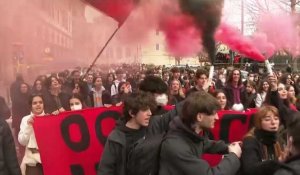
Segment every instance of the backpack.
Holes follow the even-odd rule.
[[[145,137],[140,139],[129,148],[129,152],[127,156],[127,161],[126,165],[127,171],[127,175],[157,175],[159,170],[159,160],[162,142],[164,141],[166,137],[166,133],[161,133],[163,134],[159,134],[149,137]]]

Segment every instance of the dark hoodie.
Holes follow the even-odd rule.
[[[193,131],[184,125],[179,117],[176,117],[170,124],[170,129],[166,137],[166,139],[162,144],[161,152],[160,157],[160,167],[159,174],[162,175],[183,175],[181,174],[190,175],[198,174],[205,175],[219,174],[228,175],[234,174],[239,170],[240,164],[238,157],[233,153],[227,154],[217,166],[212,168],[209,165],[206,161],[200,158],[203,153],[210,153],[214,154],[219,153],[226,153],[229,147],[222,141],[217,141],[209,140],[205,134],[202,136],[197,134]]]
[[[125,175],[126,169],[126,160],[128,152],[130,148],[138,139],[142,138],[145,134],[145,129],[143,128],[138,130],[129,128],[125,126],[126,122],[122,119],[118,120],[116,124],[116,128],[111,132],[106,142],[104,150],[102,154],[101,160],[97,174],[114,175]],[[114,167],[110,166],[112,165],[116,166]]]
[[[158,135],[163,133],[167,131],[169,127],[169,123],[173,118],[179,114],[179,111],[181,111],[182,103],[180,103],[174,109],[163,115],[158,115],[150,117],[150,122],[148,127],[140,130],[133,130],[125,127],[125,122],[120,120],[117,124],[116,128],[111,132],[106,141],[99,166],[99,168],[97,171],[97,175],[125,175],[126,171],[126,166],[127,152],[130,148],[126,145],[131,145],[136,142],[136,140],[145,136],[146,138]]]

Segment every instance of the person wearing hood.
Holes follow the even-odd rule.
[[[148,127],[152,113],[151,110],[155,109],[155,100],[153,96],[149,93],[143,92],[138,93],[132,93],[125,99],[124,104],[123,113],[124,117],[117,121],[116,128],[111,132],[107,139],[101,159],[97,173],[97,175],[126,175],[126,162],[127,156],[131,148],[136,141],[144,137],[146,133],[146,128]]]
[[[238,142],[235,142],[229,145],[226,144],[222,141],[217,141],[209,140],[206,131],[213,128],[218,116],[217,112],[220,108],[220,104],[214,97],[207,93],[202,91],[203,92],[196,92],[185,100],[180,115],[171,121],[169,130],[161,146],[159,175],[195,175],[193,174],[210,175],[216,174],[231,175],[236,174],[240,166],[239,158],[241,155],[241,148]],[[212,168],[205,160],[201,159],[201,155],[205,153],[218,154],[226,154],[219,164]]]

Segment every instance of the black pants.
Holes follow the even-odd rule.
[[[25,175],[43,175],[43,171],[42,164],[39,164],[39,163],[35,166],[30,166],[26,165],[26,170]]]

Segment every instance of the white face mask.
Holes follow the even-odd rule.
[[[249,81],[254,81],[254,77],[249,77]]]
[[[70,107],[72,111],[77,110],[81,110],[82,108],[82,104],[77,104],[79,105],[74,105]]]
[[[161,106],[165,106],[167,104],[168,100],[168,98],[166,94],[163,94],[156,96],[156,101],[157,105]]]
[[[226,82],[226,78],[222,78],[220,79],[222,83],[225,83]]]

